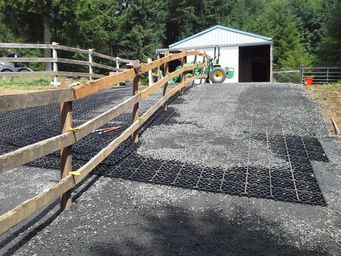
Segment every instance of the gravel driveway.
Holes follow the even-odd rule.
[[[202,84],[188,90],[186,94],[173,102],[168,113],[161,114],[141,135],[140,143],[119,162],[103,165],[88,181],[75,191],[75,201],[71,210],[59,213],[52,204],[50,211],[41,213],[39,219],[22,226],[0,238],[1,254],[32,255],[336,255],[341,255],[341,198],[341,150],[330,134],[319,113],[320,106],[309,99],[301,86],[290,84]],[[125,159],[142,162],[138,167],[124,165]],[[171,172],[175,174],[174,179],[168,181],[165,177]],[[132,172],[128,175],[121,174],[121,168]],[[14,171],[7,175],[7,181],[12,179]],[[289,175],[288,178],[279,177],[275,175]]]

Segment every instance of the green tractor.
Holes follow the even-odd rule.
[[[206,82],[217,83],[222,83],[224,82],[226,78],[231,79],[234,75],[234,68],[230,68],[228,67],[224,68],[223,69],[219,63],[220,53],[220,47],[216,47],[215,49],[214,47],[214,57],[209,59],[208,60],[208,65],[204,70],[204,74],[206,74],[207,75]],[[194,75],[192,71],[188,71],[184,73],[184,78],[185,80],[190,78]],[[194,71],[195,76],[196,75],[200,75],[202,72],[203,67],[197,67]],[[180,82],[180,76],[178,76],[173,78],[169,81],[175,83]],[[191,62],[184,65],[193,65],[194,63],[195,62]],[[181,66],[177,66],[176,69],[177,70],[181,69]]]
[[[212,58],[208,60],[208,67],[204,69],[204,74],[207,74],[207,79],[206,77],[207,82],[218,83],[222,83],[224,82],[226,78],[231,79],[233,77],[234,73],[234,69],[229,67],[223,68],[221,66],[216,59]],[[202,67],[199,67],[194,70],[195,75],[200,75],[202,72]],[[193,76],[191,71],[185,73],[184,78],[187,79]],[[178,66],[177,69],[181,69],[181,66]],[[194,64],[193,62],[188,65]]]
[[[208,76],[208,80],[212,82],[213,83],[220,83],[224,82],[226,78],[229,79],[233,78],[234,74],[234,68],[227,67],[223,69],[219,63],[220,57],[220,47],[215,47],[214,50],[214,57],[208,60],[208,72],[207,70]]]
[[[208,68],[207,72],[208,76],[208,80],[212,82],[213,83],[223,83],[225,80],[227,76],[227,70],[222,68],[220,64],[217,63],[219,62],[215,60],[217,59],[209,59],[208,62]]]

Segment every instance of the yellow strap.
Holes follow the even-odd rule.
[[[80,172],[78,171],[72,171],[70,172],[69,173],[69,174],[77,176],[80,176]]]
[[[68,131],[70,132],[74,132],[79,130],[83,128],[82,124],[81,126],[75,127],[74,128],[70,127]]]
[[[144,118],[143,118],[141,115],[138,119],[143,121],[144,120],[146,119]]]

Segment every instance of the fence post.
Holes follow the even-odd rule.
[[[152,70],[149,70],[148,73],[148,78],[149,86],[152,86],[153,84],[153,79]],[[150,59],[149,57],[147,60],[148,63],[151,63],[152,61],[151,57]]]
[[[92,81],[93,79],[93,75],[92,77],[93,73],[93,69],[92,64],[93,60],[92,53],[94,49],[89,49],[89,54],[88,58],[89,62],[89,80]]]
[[[205,69],[206,68],[202,67],[201,75],[203,75],[205,71]],[[203,58],[202,64],[205,64],[206,58],[204,55]],[[205,78],[200,78],[200,85],[202,83],[202,79],[204,79],[205,82]]]
[[[119,73],[119,67],[120,69],[119,60],[118,62],[119,57],[116,57],[117,61],[116,59],[116,69],[117,69],[116,73]],[[118,86],[121,84],[119,83],[116,85]]]
[[[181,60],[181,67],[184,67],[186,61],[186,57],[183,57]],[[184,81],[185,76],[183,72],[180,76],[180,83],[184,82]],[[184,93],[184,87],[180,89],[180,94],[183,95]]]
[[[169,62],[166,62],[164,65],[164,77],[166,77],[168,75],[169,71]],[[167,92],[168,82],[168,81],[164,84],[163,89],[163,97],[165,96]],[[164,103],[163,108],[166,112],[168,110],[168,106],[167,103]],[[165,52],[165,57],[169,55],[169,52]]]
[[[65,102],[61,103],[61,132],[64,133],[68,132],[72,125],[73,120],[72,101],[68,101],[70,102]],[[60,166],[61,172],[61,179],[69,175],[69,172],[72,171],[72,145],[66,147],[61,149],[61,162]],[[71,198],[71,190],[69,190],[62,195],[60,199],[60,206],[62,210],[66,210],[71,208],[72,203]],[[68,88],[72,81],[68,80],[63,80],[61,83],[61,87],[64,88]]]
[[[197,56],[199,55],[195,55],[194,60],[194,66],[197,62]],[[192,76],[193,75],[194,78],[195,74],[195,67],[193,70]],[[193,86],[194,86],[195,80],[193,80],[192,85]]]
[[[58,63],[57,65],[58,60],[57,51],[55,47],[56,46],[59,44],[55,42],[52,42],[52,56],[54,60],[53,61],[53,68],[54,76],[53,85],[57,87],[60,83],[58,81]]]
[[[158,74],[157,80],[160,80],[161,78],[161,71],[160,66],[158,66],[157,71],[157,76]],[[160,57],[159,52],[157,58],[159,61]]]
[[[327,77],[326,75],[327,81],[325,82],[329,83],[329,68],[327,68]]]
[[[134,62],[134,67],[136,75],[134,79],[133,80],[133,96],[137,94],[138,92],[138,86],[140,77],[137,69],[139,69],[140,64],[137,60],[137,62]],[[139,103],[136,103],[133,108],[132,115],[132,122],[134,123],[139,117]],[[138,131],[136,131],[132,134],[132,139],[134,143],[138,142]]]
[[[302,83],[304,84],[304,66],[302,63],[300,67],[301,82]]]

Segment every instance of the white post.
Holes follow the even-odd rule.
[[[120,69],[119,62],[120,61],[116,60],[116,70],[117,68],[116,73],[119,73],[119,67]],[[118,82],[117,86],[121,85],[119,83]],[[116,59],[119,59],[119,57],[116,57]]]
[[[93,73],[93,69],[92,65],[91,65],[93,61],[92,54],[92,53],[94,49],[89,49],[89,59],[88,57],[89,61],[89,80],[92,81],[93,79],[93,75],[92,77]]]
[[[61,84],[58,81],[58,74],[57,76],[58,70],[58,66],[57,62],[58,60],[57,51],[55,47],[53,47],[58,45],[58,43],[54,42],[52,42],[52,49],[53,65],[53,72],[55,73],[54,76],[53,85],[57,87]]]
[[[148,78],[149,86],[152,86],[153,84],[153,79],[152,70],[149,70],[148,73]],[[148,63],[151,63],[152,61],[151,57],[150,59],[149,57],[147,60]]]

